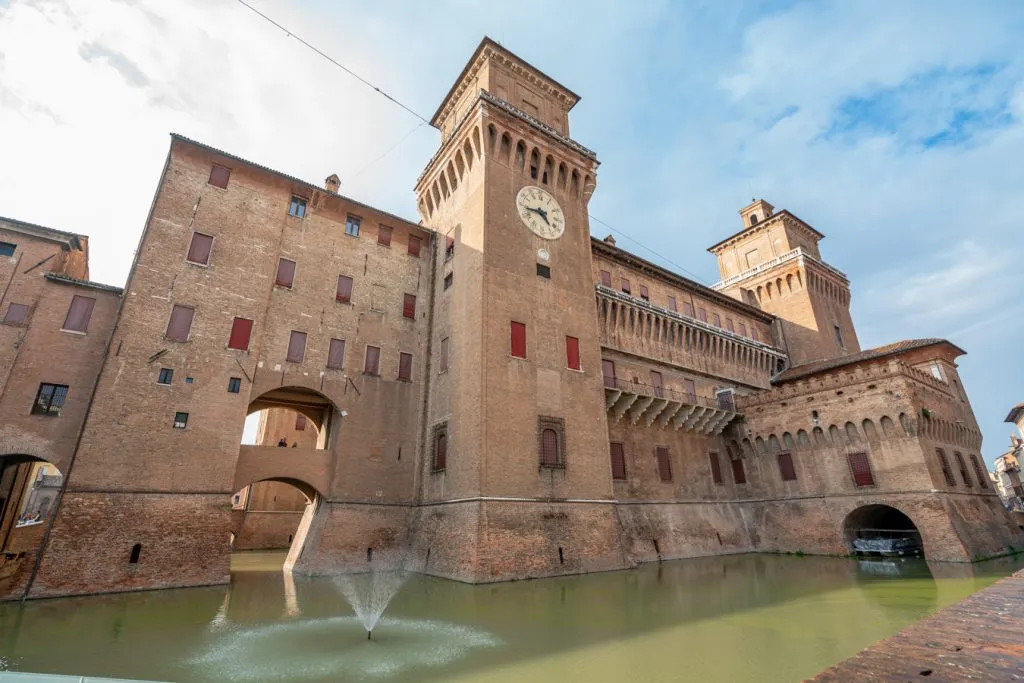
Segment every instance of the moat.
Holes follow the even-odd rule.
[[[1024,566],[1024,556],[972,565],[905,560],[743,555],[674,561],[620,572],[475,586],[415,575],[397,592],[370,640],[345,599],[338,579],[290,577],[277,570],[278,555],[253,553],[236,556],[231,586],[35,601],[0,606],[0,670],[40,672],[182,682],[263,681],[335,682],[340,681],[621,681],[625,680],[790,681],[803,679]]]

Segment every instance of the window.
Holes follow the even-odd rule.
[[[933,376],[937,379],[941,381],[945,381],[945,377],[943,375],[941,366],[939,362],[935,361],[929,365],[929,370]]]
[[[13,243],[4,242],[0,241],[0,256],[13,256],[16,250],[17,245]]]
[[[575,370],[580,370],[581,368],[579,348],[579,341],[577,337],[566,336],[566,346],[567,368]]]
[[[668,304],[668,309],[673,312],[677,312],[677,304],[675,296],[670,295],[667,302]]]
[[[173,369],[167,368],[161,368],[159,372],[157,383],[159,384],[166,385],[170,385],[172,382],[173,373]]]
[[[747,332],[746,328],[745,323],[741,322],[739,323],[738,324],[739,334],[743,336],[747,336]]]
[[[418,258],[420,256],[421,244],[421,238],[418,236],[410,235],[408,239],[408,246],[407,253],[410,255]]]
[[[178,429],[186,429],[189,415],[187,412],[176,412],[174,416],[173,424],[173,428]]]
[[[403,317],[413,319],[416,317],[416,295],[406,293],[404,294],[403,307]]]
[[[347,303],[351,301],[353,285],[353,278],[345,275],[340,275],[338,278],[336,297],[336,301]]]
[[[240,393],[241,382],[241,378],[235,377],[231,377],[229,380],[228,387],[227,389],[228,393],[233,393],[237,394]]]
[[[980,487],[983,489],[989,489],[987,472],[982,467],[978,455],[972,453],[970,457],[975,474],[979,482]]]
[[[66,385],[61,385],[42,383],[39,387],[36,397],[30,412],[35,415],[59,416],[61,409],[65,402],[70,387]]]
[[[601,270],[599,274],[600,280],[600,284],[606,287],[612,287],[612,277],[610,271]]]
[[[384,246],[390,247],[393,231],[391,227],[381,225],[378,228],[378,244]]]
[[[287,288],[291,288],[293,286],[296,263],[291,260],[279,257],[279,261],[275,281],[275,285]]]
[[[696,403],[696,389],[694,380],[686,379],[683,382],[685,391],[687,395],[688,401],[691,405]]]
[[[672,481],[671,464],[668,447],[658,446],[655,450],[659,479],[662,481]]]
[[[303,218],[305,216],[307,203],[306,199],[293,195],[289,207],[288,214],[293,217]]]
[[[296,414],[295,431],[305,431],[307,420],[306,416],[301,414]]]
[[[538,416],[538,443],[539,465],[543,468],[564,468],[565,464],[564,420],[556,417]]]
[[[701,321],[706,323],[708,321],[707,314],[706,310],[703,308],[699,308],[698,311],[698,317]]]
[[[605,387],[615,389],[617,386],[616,370],[614,361],[602,359],[602,372]]]
[[[230,171],[228,168],[214,164],[212,167],[208,182],[210,184],[223,189],[227,188],[230,175]]]
[[[640,285],[640,298],[645,301],[650,301],[648,287],[645,285]]]
[[[286,357],[287,362],[299,363],[303,362],[307,336],[306,333],[292,330],[290,334]]]
[[[684,302],[683,307],[684,305],[684,315],[692,318],[694,314],[694,310],[692,304],[688,302]]]
[[[783,481],[795,481],[797,477],[792,456],[792,454],[788,452],[778,453],[778,464],[781,477]]]
[[[836,341],[839,347],[845,349],[845,346],[843,338],[841,329],[838,325],[834,325],[834,332]]]
[[[758,330],[757,328],[752,325],[751,328],[751,338],[755,341],[760,341]]]
[[[719,314],[713,312],[712,317],[713,325],[720,328],[721,326],[721,319]]]
[[[447,450],[448,445],[447,428],[447,423],[443,423],[436,426],[434,430],[432,464],[432,468],[434,472],[442,471],[446,469]]]
[[[327,368],[334,369],[344,369],[345,347],[345,340],[332,338],[330,341],[327,363]]]
[[[446,290],[450,288],[453,282],[453,273],[449,273],[444,277],[443,284],[443,289]]]
[[[956,487],[956,482],[949,464],[948,459],[943,449],[939,448],[936,448],[936,452],[946,484],[951,487]]]
[[[358,237],[361,223],[361,219],[358,217],[349,215],[346,221],[345,234],[354,237]]]
[[[858,453],[851,453],[847,455],[848,460],[854,482],[857,487],[874,486],[874,481],[867,453],[860,452]]]
[[[28,319],[29,307],[28,305],[17,303],[10,303],[8,309],[3,320],[4,323],[12,325],[22,325],[26,323]]]
[[[439,372],[446,372],[449,367],[449,338],[446,337],[441,340],[440,346],[439,363]]]
[[[95,298],[74,295],[64,322],[61,329],[67,331],[86,333],[89,324],[95,303]]]
[[[537,263],[536,266],[536,272],[538,276],[548,279],[550,279],[551,275],[551,271],[549,266],[542,264]]]
[[[735,332],[733,320],[730,318],[726,318],[726,330],[730,332]]]
[[[228,343],[228,349],[244,350],[248,350],[252,331],[253,321],[249,319],[234,317]]]
[[[656,397],[663,398],[664,393],[663,390],[662,373],[652,370],[650,372],[651,386]]]
[[[625,457],[622,443],[612,442],[610,445],[610,454],[612,474],[612,478],[616,480],[624,480],[627,478]]]
[[[189,248],[187,253],[186,260],[191,263],[201,265],[208,265],[210,258],[212,249],[213,237],[199,232],[193,232]]]
[[[136,564],[139,562],[142,548],[142,544],[137,543],[133,545],[130,553],[129,564]]]
[[[400,353],[398,375],[398,380],[405,381],[411,381],[412,377],[412,354],[408,353]]]
[[[165,338],[170,341],[186,342],[189,338],[194,315],[194,308],[188,306],[178,305],[174,305],[168,323]]]
[[[738,458],[731,460],[731,464],[734,481],[737,484],[745,484],[746,482],[745,472],[743,460]]]
[[[749,218],[750,225],[753,226],[757,224],[758,222],[758,218],[757,214],[751,214]]]
[[[511,355],[515,357],[526,358],[526,324],[513,321],[511,323]]]
[[[711,468],[712,477],[714,484],[722,484],[723,480],[722,475],[719,458],[719,454],[716,452],[709,452],[709,460]]]
[[[621,278],[620,284],[622,292],[629,294],[631,293],[631,286],[629,280],[626,278]]]
[[[380,348],[368,345],[365,352],[364,367],[364,374],[376,376],[379,375],[379,366]]]
[[[954,456],[957,462],[961,477],[966,487],[973,488],[973,483],[971,479],[963,457],[960,452],[954,452]]]
[[[732,389],[723,389],[715,392],[717,407],[724,410],[735,412],[735,408],[734,393]]]
[[[452,235],[448,235],[446,238],[445,256],[445,260],[449,260],[454,256],[455,248],[455,237]]]
[[[557,434],[554,429],[547,428],[541,431],[540,458],[540,463],[542,467],[551,467],[557,465],[559,452]]]

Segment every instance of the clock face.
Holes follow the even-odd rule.
[[[563,212],[555,198],[545,190],[535,186],[526,186],[519,191],[516,200],[517,211],[521,219],[531,231],[540,237],[549,240],[557,239],[563,234],[565,227],[565,220]]]

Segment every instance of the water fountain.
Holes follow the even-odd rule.
[[[372,640],[372,632],[392,599],[408,579],[409,573],[402,570],[383,570],[357,574],[344,574],[335,576],[333,580],[367,631],[367,638]]]

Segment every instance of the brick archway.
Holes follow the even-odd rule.
[[[885,538],[908,538],[917,541],[925,554],[925,539],[919,527],[907,513],[895,506],[885,503],[870,503],[856,507],[845,515],[842,527],[844,543],[850,552],[854,551],[853,542],[857,537],[866,538],[870,537]]]
[[[21,598],[24,592],[39,550],[60,505],[64,473],[48,459],[35,454],[21,452],[0,455],[0,600]]]

